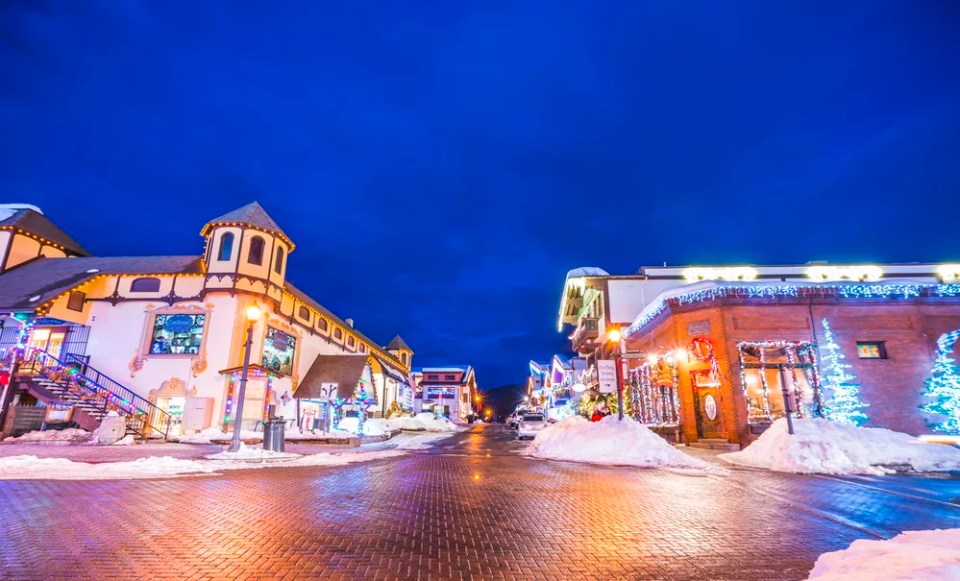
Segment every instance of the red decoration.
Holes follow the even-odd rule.
[[[692,340],[688,348],[691,357],[698,361],[704,362],[712,360],[714,355],[714,347],[710,339],[703,337],[697,337]]]

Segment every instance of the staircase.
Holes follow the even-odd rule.
[[[171,416],[163,410],[87,364],[81,358],[71,355],[65,356],[66,361],[57,358],[42,350],[29,349],[17,368],[17,374],[27,380],[34,395],[46,402],[57,402],[72,405],[98,425],[112,411],[125,418],[126,432],[140,439],[161,437],[167,440],[172,422]]]

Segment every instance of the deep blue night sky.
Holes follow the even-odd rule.
[[[0,5],[0,201],[33,202],[95,254],[198,254],[203,248],[198,232],[205,221],[256,198],[299,246],[291,256],[289,279],[382,343],[399,331],[417,352],[414,364],[473,363],[483,386],[522,381],[528,358],[546,358],[566,343],[555,327],[561,285],[567,269],[588,264],[625,274],[644,264],[714,262],[792,263],[812,260],[957,261],[960,175],[960,6],[952,1],[850,2],[438,2],[434,3],[208,2],[7,2]]]

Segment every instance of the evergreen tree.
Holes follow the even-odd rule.
[[[821,389],[823,402],[822,411],[826,419],[837,423],[858,426],[869,418],[862,409],[868,406],[862,402],[859,396],[859,385],[854,383],[855,377],[848,371],[852,366],[844,363],[845,355],[840,351],[840,347],[835,340],[827,319],[823,318],[822,323],[825,335],[824,344],[821,349]]]
[[[956,363],[950,355],[953,346],[960,335],[960,331],[955,331],[941,336],[937,343],[938,345],[937,355],[931,375],[925,382],[924,395],[929,402],[920,407],[924,411],[935,416],[937,420],[929,419],[928,424],[936,431],[951,433],[960,433],[960,374]]]

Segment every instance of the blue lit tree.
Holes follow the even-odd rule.
[[[848,371],[852,366],[844,362],[845,356],[836,342],[826,317],[822,320],[825,336],[824,343],[821,347],[821,387],[823,399],[822,412],[828,420],[838,423],[855,426],[859,426],[869,418],[863,410],[867,406],[859,397],[859,384],[855,383],[855,376]]]
[[[926,380],[923,395],[929,402],[919,407],[924,411],[936,417],[927,421],[934,431],[950,433],[960,433],[960,374],[956,363],[950,355],[953,346],[960,337],[960,330],[942,335],[937,342],[938,347],[937,354],[930,378]]]

